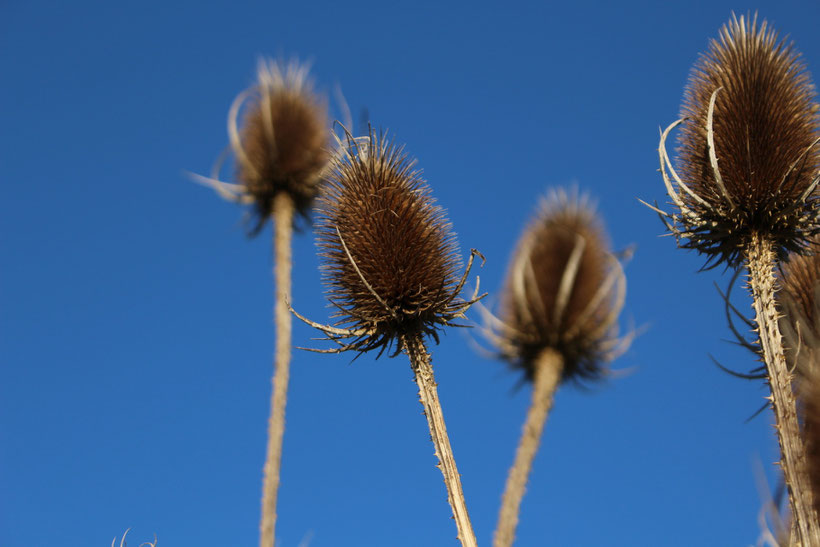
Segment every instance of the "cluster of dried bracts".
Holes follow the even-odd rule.
[[[629,345],[631,337],[618,338],[618,317],[627,291],[621,258],[612,251],[598,215],[586,197],[556,189],[549,194],[522,235],[511,260],[497,313],[482,307],[477,277],[472,296],[461,295],[478,252],[473,250],[464,268],[452,228],[411,159],[384,133],[351,134],[344,126],[340,137],[329,128],[325,101],[313,91],[305,66],[261,63],[257,84],[239,95],[229,111],[228,128],[237,184],[220,181],[221,161],[210,178],[198,177],[225,197],[252,206],[255,235],[272,216],[275,226],[276,296],[276,356],[263,495],[260,545],[273,546],[290,351],[291,312],[323,333],[330,346],[313,351],[406,354],[414,374],[462,545],[477,545],[438,397],[428,345],[445,328],[465,325],[467,311],[476,303],[484,318],[484,332],[502,358],[521,371],[532,386],[532,402],[506,486],[494,540],[496,546],[512,545],[527,480],[557,387],[566,380],[595,380],[607,374],[607,364]],[[685,95],[682,118],[662,132],[659,150],[663,179],[674,208],[671,214],[653,206],[682,246],[707,255],[707,266],[722,264],[748,275],[760,345],[753,347],[763,359],[772,397],[792,511],[791,545],[820,545],[816,505],[820,495],[820,470],[808,464],[820,457],[820,319],[819,266],[814,252],[819,231],[817,190],[820,149],[815,92],[798,54],[766,25],[742,17],[731,21],[694,67]],[[332,325],[315,322],[290,308],[290,242],[294,211],[306,216],[315,207],[316,232],[327,295],[334,310]],[[666,151],[666,137],[679,126],[679,154],[674,162]]]
[[[670,213],[656,209],[682,248],[694,249],[707,256],[707,267],[723,263],[738,272],[745,271],[756,314],[752,323],[759,338],[754,349],[766,364],[761,375],[768,381],[781,451],[781,464],[789,493],[792,522],[789,545],[820,546],[820,529],[816,504],[817,447],[817,405],[814,374],[818,335],[815,313],[817,235],[820,230],[817,189],[820,164],[820,140],[815,89],[798,53],[764,22],[759,25],[756,18],[732,18],[694,66],[683,102],[682,118],[662,132],[659,146],[661,170],[674,210]],[[666,150],[667,135],[680,125],[678,160],[673,164]],[[782,273],[780,293],[775,273],[779,267]],[[797,399],[803,395],[803,424]]]

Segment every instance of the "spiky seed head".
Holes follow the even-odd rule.
[[[239,136],[239,143],[234,143],[237,177],[244,187],[245,193],[252,197],[257,219],[253,233],[257,232],[272,213],[274,197],[280,193],[288,193],[292,198],[297,212],[306,215],[317,193],[322,174],[329,160],[329,128],[325,101],[316,94],[307,75],[308,67],[292,61],[286,68],[276,62],[262,60],[259,65],[257,83],[249,92]]]
[[[402,337],[433,333],[458,315],[465,303],[456,294],[459,284],[457,273],[461,264],[456,238],[442,208],[436,205],[413,160],[383,134],[377,136],[371,129],[369,137],[357,140],[349,139],[347,152],[336,159],[318,200],[316,231],[328,297],[337,310],[334,316],[339,324],[362,333],[349,348],[365,351],[398,342],[400,348]]]
[[[741,258],[740,250],[752,232],[760,233],[774,242],[781,254],[804,249],[808,238],[817,231],[817,195],[810,190],[820,167],[820,146],[815,142],[819,135],[815,89],[800,55],[791,44],[778,39],[778,34],[764,21],[758,26],[756,17],[734,17],[720,31],[719,40],[713,40],[692,69],[682,108],[682,117],[687,118],[679,137],[678,171],[682,180],[701,200],[682,190],[678,195],[692,214],[681,214],[680,219],[689,241],[684,246],[706,253],[714,263],[737,264]],[[712,130],[714,155],[710,154],[709,111],[713,99]]]
[[[803,432],[805,441],[807,465],[812,492],[820,492],[820,368],[815,360],[812,368],[806,372],[798,390],[800,404],[803,416]],[[820,514],[820,496],[814,494],[814,509],[819,516]]]
[[[534,362],[538,355],[547,348],[557,351],[564,359],[564,378],[596,378],[604,372],[602,364],[611,358],[619,341],[617,337],[617,316],[623,303],[625,280],[620,264],[611,252],[596,212],[587,197],[559,190],[551,192],[541,203],[540,209],[521,237],[512,258],[501,302],[501,326],[496,330],[502,355],[515,366],[523,368],[530,380],[534,377]]]
[[[805,377],[807,373],[820,359],[820,256],[815,254],[801,256],[793,255],[788,263],[783,265],[780,272],[780,290],[776,295],[778,307],[781,314],[779,324],[784,340],[787,361],[791,369],[795,370],[800,377]],[[820,242],[815,238],[815,251]]]

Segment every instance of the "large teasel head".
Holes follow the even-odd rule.
[[[812,248],[815,254],[800,256],[792,256],[790,261],[782,266],[779,277],[780,289],[776,296],[780,314],[779,325],[783,338],[787,364],[795,375],[794,382],[802,417],[809,476],[815,496],[815,510],[820,514],[820,437],[820,256],[815,253],[820,242],[816,237],[812,242]]]
[[[806,377],[812,368],[820,368],[820,255],[810,254],[808,255],[792,255],[788,263],[784,263],[780,269],[780,289],[776,295],[777,303],[780,314],[779,325],[783,338],[787,362],[790,369],[795,371],[800,378]],[[813,244],[815,252],[820,241],[815,237]],[[820,374],[816,380],[820,381]]]
[[[541,202],[539,210],[519,240],[510,264],[501,302],[500,318],[492,320],[488,330],[501,355],[514,366],[522,368],[529,379],[533,378],[536,359],[545,349],[552,349],[563,357],[563,379],[595,379],[606,371],[602,365],[624,350],[629,341],[618,339],[617,317],[623,305],[626,287],[624,274],[619,261],[611,251],[595,210],[586,197],[555,189]]]
[[[396,342],[398,351],[404,349],[404,339],[430,334],[438,341],[437,330],[460,317],[477,298],[478,287],[470,302],[459,298],[475,254],[471,254],[467,269],[459,279],[461,261],[455,236],[442,208],[437,206],[413,161],[383,134],[377,135],[371,130],[369,136],[354,139],[348,136],[345,151],[334,158],[327,182],[317,202],[316,235],[328,297],[335,309],[336,326],[321,329],[333,340],[351,340],[330,351],[384,349]]]
[[[811,236],[818,231],[816,187],[820,157],[816,92],[799,54],[790,43],[780,39],[764,20],[759,26],[756,17],[733,17],[693,67],[683,101],[682,118],[663,131],[659,147],[661,167],[668,193],[678,211],[672,214],[658,211],[683,248],[691,248],[708,255],[707,266],[725,263],[733,266],[741,262],[742,250],[751,233],[757,233],[773,242],[782,258],[788,252],[802,252]],[[681,124],[676,171],[666,151],[665,141],[670,131]]]
[[[306,217],[329,165],[330,155],[330,133],[325,100],[316,94],[308,77],[308,67],[293,60],[286,65],[262,58],[259,63],[256,84],[240,93],[230,107],[228,117],[228,131],[238,185],[219,181],[219,175],[225,155],[215,164],[211,178],[196,176],[198,181],[212,187],[226,199],[251,205],[254,209],[255,223],[250,234],[256,235],[273,212],[275,197],[280,194],[288,194],[293,201],[295,211]]]

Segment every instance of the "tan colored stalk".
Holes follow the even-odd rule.
[[[775,281],[773,270],[776,259],[772,243],[758,233],[753,233],[746,250],[749,272],[749,284],[752,292],[760,342],[768,372],[772,406],[776,417],[776,427],[781,453],[781,465],[789,491],[793,520],[797,533],[795,546],[820,547],[820,526],[813,507],[813,496],[809,479],[804,446],[801,439],[794,393],[792,389],[791,374],[787,366],[778,321],[778,315],[775,305]]]
[[[262,511],[260,525],[260,547],[274,547],[278,486],[279,488],[283,436],[291,350],[291,317],[288,305],[290,300],[291,286],[292,253],[291,246],[294,203],[290,195],[284,192],[279,192],[274,199],[272,214],[275,226],[274,241],[275,278],[276,288],[275,313],[276,343],[274,365],[275,370],[272,382],[271,410],[268,426],[268,441],[263,483]]]
[[[532,402],[530,406],[517,450],[514,463],[509,473],[503,497],[497,526],[494,537],[494,547],[510,547],[515,539],[515,531],[517,527],[521,502],[523,498],[534,458],[538,448],[546,420],[552,406],[554,394],[559,384],[563,368],[563,358],[558,352],[548,348],[539,355],[534,364],[535,372],[533,383]]]
[[[477,544],[468,513],[459,475],[449,440],[438,395],[430,356],[420,335],[404,339],[405,348],[410,359],[416,382],[419,388],[419,397],[423,407],[439,462],[438,466],[442,472],[448,493],[448,498],[458,530],[458,537],[463,547],[476,547]]]

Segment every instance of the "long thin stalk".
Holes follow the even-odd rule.
[[[820,526],[813,508],[813,495],[809,479],[804,446],[801,439],[791,375],[786,363],[778,321],[778,315],[775,305],[775,279],[773,273],[776,259],[772,243],[755,232],[751,237],[746,250],[746,255],[749,271],[749,285],[752,293],[760,343],[768,372],[772,406],[776,419],[776,429],[781,451],[781,465],[789,491],[791,508],[797,535],[797,545],[808,547],[820,547]]]
[[[292,226],[294,210],[293,200],[288,194],[281,192],[276,195],[272,213],[274,220],[274,268],[276,288],[275,311],[276,343],[274,365],[275,370],[272,382],[271,410],[268,426],[268,440],[263,483],[262,513],[260,523],[260,547],[274,547],[275,533],[277,498],[280,476],[282,444],[285,422],[285,412],[291,351],[291,316],[287,304],[290,300],[292,260],[291,256]]]
[[[419,390],[419,395],[429,427],[435,450],[448,492],[448,498],[458,530],[458,537],[463,547],[478,547],[469,517],[459,475],[450,444],[437,392],[430,356],[420,335],[413,338],[405,338],[403,342],[407,351]]]
[[[554,395],[560,380],[563,368],[563,357],[552,349],[545,349],[536,360],[531,406],[528,411],[521,438],[517,450],[514,463],[510,470],[506,484],[494,539],[494,547],[510,547],[513,543],[518,522],[521,502],[523,498],[534,458],[539,445],[545,423],[553,402]]]

